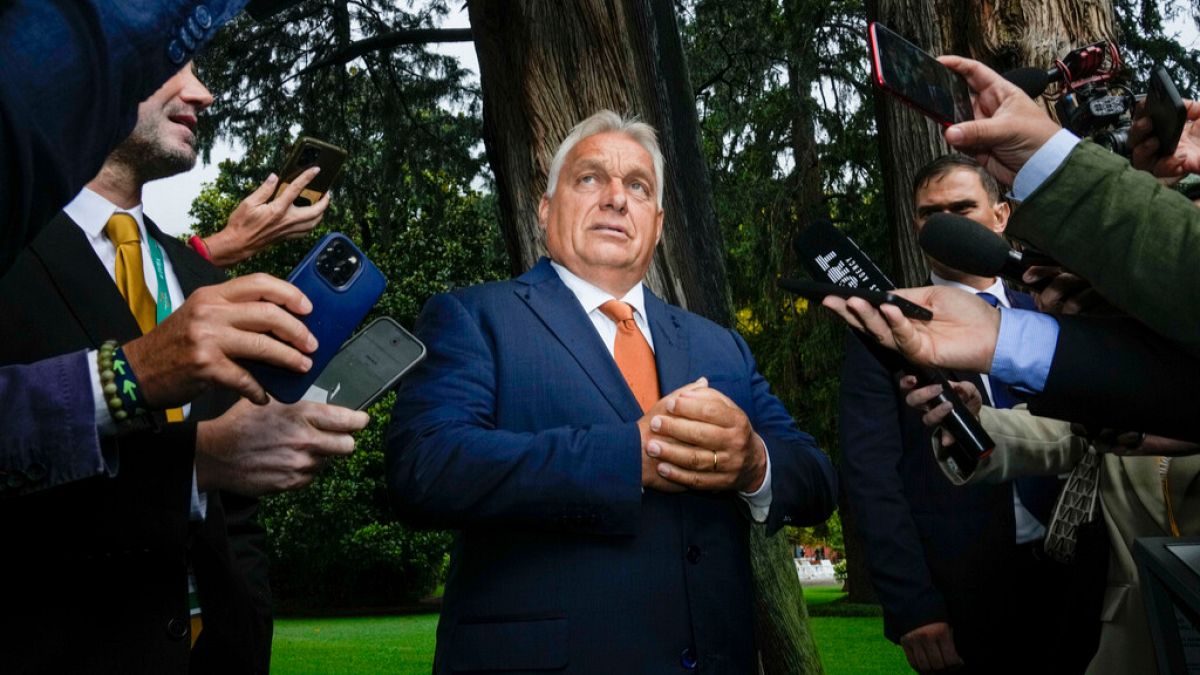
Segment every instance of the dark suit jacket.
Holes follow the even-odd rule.
[[[204,523],[189,523],[196,421],[216,416],[230,404],[229,396],[205,395],[194,402],[187,422],[165,425],[161,431],[125,434],[102,442],[119,460],[118,475],[79,481],[0,504],[7,544],[0,565],[8,582],[0,609],[0,646],[5,672],[86,673],[181,673],[192,672],[235,673],[267,671],[271,628],[264,556],[258,553],[262,531],[251,520],[255,503],[211,494]],[[128,340],[141,334],[131,313],[79,227],[61,213],[21,256],[0,284],[0,363],[28,363],[56,353],[99,346],[106,339]],[[185,294],[225,279],[221,273],[175,239],[165,236],[147,219],[147,228],[168,255]],[[205,624],[195,649],[189,653],[187,579],[189,559],[196,573]],[[240,535],[227,539],[227,526]]]
[[[675,673],[694,656],[701,672],[731,674],[756,671],[746,506],[736,494],[691,492],[674,495],[641,489],[640,407],[579,303],[545,259],[520,278],[431,297],[417,323],[417,334],[429,348],[428,357],[401,385],[388,439],[387,468],[392,495],[401,513],[412,521],[459,529],[439,622],[435,672],[443,673],[478,671],[600,673]],[[767,528],[824,521],[835,505],[832,467],[807,434],[800,432],[757,369],[739,335],[663,302],[646,291],[646,311],[653,338],[661,392],[668,393],[704,374],[744,410],[771,452],[773,494]]]
[[[1058,316],[1060,331],[1053,362],[1042,393],[1030,399],[1030,411],[1036,415],[1083,423],[1094,429],[1107,428],[1145,431],[1183,440],[1200,441],[1200,425],[1197,421],[1196,383],[1200,381],[1200,360],[1133,319],[1072,316]]]
[[[1001,615],[1010,590],[997,581],[1006,577],[1004,568],[1015,542],[1015,520],[1011,485],[974,485],[965,489],[946,481],[930,452],[931,431],[922,424],[921,415],[906,405],[896,383],[896,378],[855,334],[848,334],[841,383],[839,426],[842,453],[841,470],[843,484],[864,541],[871,578],[884,609],[886,636],[894,641],[918,626],[940,621],[952,623],[960,644],[996,627],[988,625]],[[1016,308],[1033,309],[1029,295],[1008,291],[1009,302]],[[961,373],[950,378],[972,382],[987,399],[979,375]]]
[[[872,582],[884,609],[884,634],[894,642],[914,628],[938,621],[952,622],[960,639],[985,625],[989,616],[1001,616],[1006,589],[995,583],[1015,541],[1015,525],[1011,484],[955,486],[944,478],[930,451],[930,431],[921,423],[920,414],[905,405],[897,388],[894,374],[885,369],[857,336],[850,334],[846,342],[846,356],[841,375],[839,430],[841,445],[841,478],[864,544]],[[981,385],[977,374],[963,378]]]

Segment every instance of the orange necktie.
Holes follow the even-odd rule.
[[[618,300],[609,300],[598,308],[618,325],[614,346],[614,357],[618,367],[644,412],[648,411],[660,398],[654,354],[644,336],[634,321],[634,311],[632,306]]]

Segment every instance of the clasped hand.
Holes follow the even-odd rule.
[[[745,413],[731,399],[709,385],[704,377],[661,398],[638,422],[642,440],[642,462],[643,486],[667,492],[678,492],[688,489],[711,491],[736,490],[749,493],[760,488],[766,476],[766,446],[753,430]]]

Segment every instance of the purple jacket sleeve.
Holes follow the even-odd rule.
[[[0,497],[18,495],[93,476],[107,472],[108,466],[102,454],[95,424],[95,405],[90,382],[86,352],[81,351],[29,364],[0,367]]]

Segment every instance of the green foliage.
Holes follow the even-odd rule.
[[[405,46],[303,74],[302,68],[356,40],[408,29],[429,27],[446,10],[443,2],[426,3],[409,13],[381,0],[307,2],[263,24],[240,20],[222,33],[198,70],[218,100],[204,119],[209,145],[218,134],[246,150],[240,160],[222,162],[220,175],[192,205],[202,235],[218,231],[237,204],[280,166],[294,137],[309,135],[345,147],[350,155],[324,220],[313,235],[277,246],[235,268],[236,274],[262,270],[283,278],[323,233],[340,230],[358,243],[389,280],[388,290],[369,318],[386,314],[411,327],[424,301],[432,294],[505,276],[506,260],[479,145],[478,92],[464,84],[464,74],[454,59],[434,54],[419,46]],[[413,531],[398,523],[389,510],[383,462],[384,435],[393,397],[371,409],[372,425],[358,436],[358,449],[350,459],[334,461],[309,488],[264,500],[263,521],[269,533],[276,596],[285,606],[393,604],[410,601],[431,591],[441,579],[451,536],[441,532]]]
[[[1169,22],[1193,19],[1200,25],[1200,2],[1193,2],[1190,14],[1182,4],[1165,0],[1114,0],[1118,31],[1117,41],[1137,91],[1144,93],[1147,79],[1152,69],[1159,65],[1166,66],[1183,97],[1194,98],[1200,85],[1200,51],[1183,45],[1177,35],[1168,30]]]
[[[887,226],[884,219],[865,42],[865,12],[861,0],[747,0],[725,1],[701,0],[683,5],[683,37],[700,117],[703,146],[713,175],[714,196],[727,247],[728,280],[740,331],[746,337],[760,368],[799,423],[836,457],[837,393],[843,331],[833,319],[775,288],[775,277],[805,275],[792,253],[791,240],[814,218],[831,218],[884,267],[888,260]]]

